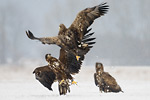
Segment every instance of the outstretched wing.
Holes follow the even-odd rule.
[[[83,61],[84,60],[84,56],[87,54],[91,47],[92,49],[93,45],[94,44],[97,42],[93,41],[97,38],[90,37],[94,34],[94,32],[90,33],[88,32],[92,29],[89,29],[85,34],[83,37],[83,39],[79,42],[78,43],[78,54],[80,57],[80,59],[81,57]]]
[[[56,78],[56,75],[54,71],[49,68],[51,67],[47,66],[41,66],[43,67],[39,67],[34,70],[33,73],[35,73],[35,76],[38,81],[44,86],[50,90],[52,91],[52,88],[51,87]]]
[[[32,32],[29,30],[25,32],[27,33],[26,34],[28,37],[29,38],[32,40],[37,40],[43,43],[44,44],[55,44],[59,46],[60,46],[59,40],[57,36],[55,37],[43,37],[39,38],[34,36]]]
[[[81,67],[82,63],[83,59],[84,60],[86,54],[86,52],[87,54],[90,49],[90,48],[94,47],[92,45],[96,43],[93,41],[95,38],[91,38],[91,37],[94,33],[95,32],[91,33],[88,32],[92,29],[88,30],[86,34],[83,38],[82,42],[78,43],[78,47],[77,49],[79,58],[77,61],[76,55],[74,53],[70,52],[67,51],[62,48],[60,49],[60,53],[59,60],[66,66],[66,70],[70,73],[73,74],[78,73]]]
[[[70,27],[71,30],[76,30],[77,32],[79,41],[83,39],[83,37],[87,31],[87,28],[93,23],[95,19],[102,16],[108,11],[108,7],[110,7],[106,4],[108,3],[100,3],[102,4],[89,8],[87,8],[78,13],[74,21]]]

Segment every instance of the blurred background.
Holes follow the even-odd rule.
[[[39,37],[48,36],[56,36],[58,32],[59,28],[59,24],[64,23],[68,28],[74,20],[78,12],[88,7],[91,7],[99,4],[103,2],[107,2],[110,7],[108,13],[104,16],[98,19],[93,23],[91,27],[93,32],[95,32],[94,37],[96,37],[96,43],[94,46],[86,56],[84,63],[84,65],[88,66],[95,65],[95,62],[102,62],[104,65],[115,66],[119,65],[124,66],[150,66],[150,35],[149,31],[150,25],[150,13],[148,13],[150,9],[150,0],[129,0],[131,1],[123,0],[0,0],[0,66],[7,65],[31,66],[47,64],[44,57],[46,53],[51,53],[52,56],[59,57],[59,47],[54,45],[50,46],[48,45],[44,45],[37,41],[33,41],[28,38],[25,33],[26,30],[31,30],[35,36]]]

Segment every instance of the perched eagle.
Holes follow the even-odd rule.
[[[123,92],[121,89],[121,88],[117,83],[114,77],[111,76],[108,72],[104,72],[103,64],[102,63],[98,63],[97,61],[96,66],[96,73],[94,73],[94,78],[96,86],[98,86],[101,93],[102,91],[107,92],[121,92],[119,91]]]
[[[86,48],[86,53],[92,46],[88,46],[89,45],[96,43],[94,42],[88,42],[93,40],[96,38],[88,38],[87,40],[87,37],[91,36],[93,33],[86,34],[92,29],[90,28],[89,30],[88,28],[94,21],[96,19],[102,16],[108,11],[108,7],[110,7],[105,3],[100,3],[102,4],[89,8],[87,8],[79,12],[76,17],[74,21],[70,26],[69,28],[66,28],[64,24],[60,24],[59,29],[58,36],[52,37],[45,37],[39,38],[34,36],[30,30],[26,31],[27,36],[31,39],[34,40],[38,40],[42,42],[44,44],[55,44],[67,51],[74,53],[77,56],[83,55],[85,52],[82,51],[85,51],[84,47],[88,47],[90,48]]]

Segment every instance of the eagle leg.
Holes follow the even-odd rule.
[[[62,95],[66,95],[68,93],[66,92],[70,92],[70,87],[69,86],[71,85],[67,84],[70,82],[68,80],[64,80],[61,84],[61,86],[59,83],[59,94]]]
[[[64,82],[66,81],[64,79],[60,81],[59,85],[60,85]]]
[[[72,80],[71,84],[76,84],[77,86],[77,82],[73,80]]]

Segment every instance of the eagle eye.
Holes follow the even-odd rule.
[[[40,71],[36,73],[39,77],[41,73],[41,72],[42,71]]]

